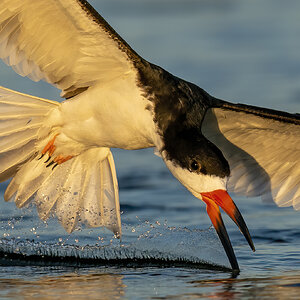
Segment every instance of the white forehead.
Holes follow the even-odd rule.
[[[226,190],[226,184],[228,179],[227,177],[223,178],[214,175],[210,175],[198,174],[190,171],[179,166],[174,164],[171,160],[165,160],[166,165],[175,177],[195,196],[200,197],[199,193],[207,192],[211,192],[219,189]]]

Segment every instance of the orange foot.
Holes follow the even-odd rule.
[[[56,134],[47,144],[44,148],[42,152],[42,154],[41,159],[48,151],[49,153],[49,157],[51,157],[54,152],[56,148],[56,146],[54,144],[56,137],[60,134]]]
[[[65,157],[61,155],[57,156],[53,161],[57,164],[61,164],[67,161],[72,158],[74,157],[71,155],[69,155]]]
[[[51,161],[50,161],[55,150],[56,150],[56,146],[54,144],[56,137],[60,134],[56,134],[47,144],[44,148],[41,156],[39,159],[40,159],[48,152],[49,157],[48,158],[45,162],[45,163],[49,163],[45,166],[48,167],[54,164],[54,165],[52,168],[52,170],[58,165],[63,163],[74,157],[72,155],[64,156],[60,155],[56,157]]]

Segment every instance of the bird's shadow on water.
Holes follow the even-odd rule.
[[[219,148],[230,165],[231,173],[227,187],[229,191],[237,195],[245,195],[249,186],[256,186],[258,189],[252,188],[251,193],[247,193],[247,196],[255,197],[263,195],[263,200],[266,202],[272,202],[271,183],[270,177],[266,172],[259,164],[254,157],[232,143],[227,139],[221,131],[215,114],[211,108],[206,114],[202,127],[202,131],[205,137],[215,144]],[[235,185],[236,181],[243,176],[247,185],[241,191],[237,191]]]

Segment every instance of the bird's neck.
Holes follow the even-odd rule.
[[[167,144],[176,143],[177,136],[182,132],[191,128],[195,128],[201,133],[201,125],[206,111],[212,104],[212,97],[202,89],[194,84],[185,81],[173,75],[159,67],[145,61],[137,66],[137,83],[142,92],[143,97],[149,101],[149,105],[152,115],[156,133],[153,138],[153,142],[161,152]]]

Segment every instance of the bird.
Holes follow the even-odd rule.
[[[28,77],[34,81],[44,80],[61,90],[62,102],[52,101],[0,87],[0,183],[11,178],[4,195],[5,201],[14,201],[18,209],[34,202],[39,216],[43,221],[54,214],[66,231],[70,234],[80,222],[89,227],[104,226],[120,238],[122,233],[117,175],[111,148],[120,148],[129,150],[153,147],[175,178],[195,196],[205,203],[207,212],[229,259],[232,270],[239,272],[239,266],[220,212],[220,207],[236,223],[254,252],[255,248],[244,218],[228,193],[252,197],[260,196],[264,199],[272,199],[279,206],[293,206],[296,210],[300,210],[300,137],[299,133],[300,115],[238,103],[233,103],[213,97],[197,85],[179,78],[160,67],[147,61],[131,48],[94,8],[86,0],[2,0],[0,10],[0,58],[20,75]]]

